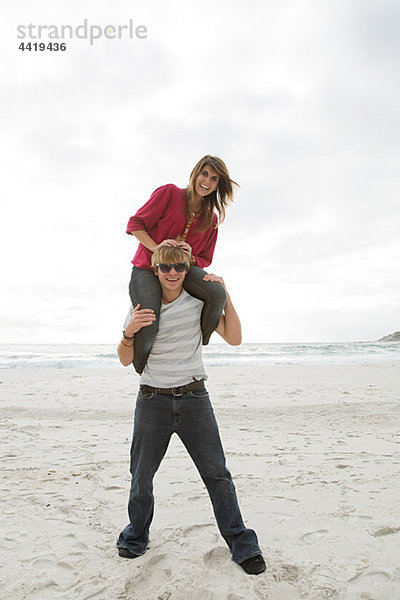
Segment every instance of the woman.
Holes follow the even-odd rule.
[[[138,373],[142,373],[157,333],[161,302],[161,289],[158,281],[151,269],[151,255],[159,245],[177,246],[187,252],[191,260],[191,266],[185,279],[184,288],[190,294],[202,300],[204,304],[201,321],[204,345],[208,344],[211,333],[215,330],[226,300],[225,292],[221,284],[203,279],[206,273],[202,268],[209,266],[212,260],[217,239],[219,224],[225,219],[225,208],[233,199],[233,185],[237,185],[230,177],[226,166],[220,158],[206,155],[195,166],[190,175],[189,183],[187,189],[181,189],[172,184],[168,184],[155,190],[146,204],[129,220],[126,232],[135,236],[140,243],[132,262],[134,266],[129,287],[132,305],[153,309],[156,318],[153,324],[140,330],[135,336],[134,366]]]

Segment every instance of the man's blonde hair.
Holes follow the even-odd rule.
[[[153,253],[151,262],[152,270],[157,273],[157,264],[162,263],[185,263],[188,270],[190,267],[190,259],[187,253],[181,249],[173,246],[162,246],[157,248]]]

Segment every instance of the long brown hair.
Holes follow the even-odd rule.
[[[202,216],[197,230],[204,231],[212,227],[213,222],[214,208],[218,213],[218,222],[216,226],[223,222],[225,215],[225,210],[228,204],[233,201],[233,185],[240,187],[236,182],[231,179],[227,168],[224,162],[216,156],[206,155],[196,164],[191,173],[188,186],[186,190],[187,201],[186,210],[188,220],[191,219],[193,211],[192,209],[195,192],[195,183],[199,175],[206,165],[215,170],[219,174],[219,179],[217,189],[207,196],[203,197]]]

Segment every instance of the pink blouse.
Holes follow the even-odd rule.
[[[181,236],[184,232],[187,224],[186,209],[186,191],[172,184],[167,184],[155,190],[148,201],[129,220],[126,231],[129,235],[132,231],[145,230],[148,234],[157,244],[168,238],[173,239]],[[200,218],[194,218],[187,234],[186,241],[192,248],[192,255],[195,259],[195,265],[203,268],[211,264],[218,235],[217,220],[217,214],[214,215],[212,228],[202,232],[196,231]],[[150,269],[152,252],[140,243],[132,262],[136,267]]]

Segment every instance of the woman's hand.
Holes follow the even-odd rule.
[[[190,245],[186,242],[185,241],[181,241],[176,243],[178,244],[177,248],[178,247],[188,254],[189,258],[191,258],[192,254],[192,249]]]
[[[182,249],[184,252],[188,254],[189,258],[191,258],[192,254],[192,249],[190,245],[186,242],[184,241],[180,241],[173,239],[167,239],[165,240],[164,240],[153,249],[153,253],[156,248],[158,248],[164,246],[170,246]]]
[[[136,333],[143,327],[151,325],[156,319],[154,311],[151,309],[140,309],[140,303],[133,309],[133,314],[130,321],[125,329],[125,333],[128,337],[132,337]]]
[[[171,239],[165,239],[154,248],[153,251],[158,248],[164,246],[168,246],[179,247],[180,242],[175,241],[177,240]]]

